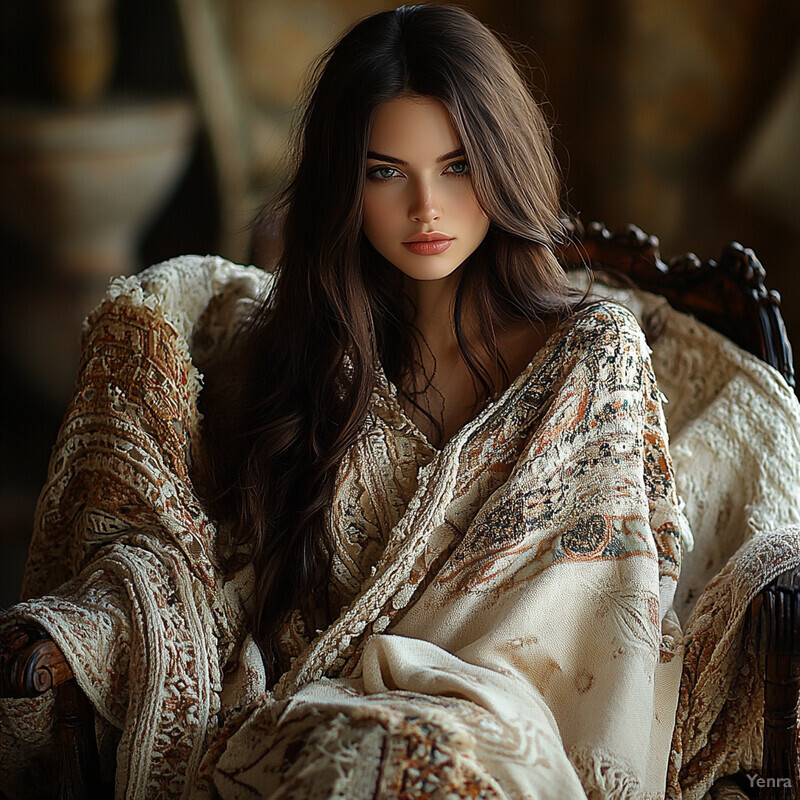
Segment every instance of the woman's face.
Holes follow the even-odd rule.
[[[382,104],[376,111],[368,148],[363,206],[363,233],[378,252],[410,278],[422,281],[441,279],[455,271],[484,239],[489,226],[489,220],[476,201],[467,163],[445,106],[435,98],[414,96],[394,98]]]

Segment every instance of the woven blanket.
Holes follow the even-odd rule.
[[[740,530],[740,552],[697,602],[683,636],[672,605],[682,558],[691,543],[667,452],[665,422],[644,337],[632,314],[614,303],[598,303],[562,324],[515,382],[438,451],[408,419],[379,367],[371,409],[359,438],[340,468],[330,521],[337,543],[330,595],[342,612],[317,632],[293,617],[280,642],[291,668],[269,692],[247,625],[252,577],[248,570],[224,576],[217,550],[217,532],[194,493],[190,473],[203,452],[196,403],[204,358],[226,341],[270,277],[214,258],[185,257],[112,284],[108,300],[88,320],[78,385],[57,443],[39,504],[24,593],[30,599],[6,612],[5,622],[32,619],[45,627],[68,656],[79,683],[96,707],[103,768],[116,774],[116,797],[351,797],[633,798],[670,796],[701,797],[712,779],[758,758],[753,723],[738,717],[731,692],[752,689],[758,670],[754,663],[746,681],[735,675],[744,603],[775,573],[798,562],[797,529],[770,530],[799,518],[781,497],[798,483],[790,468],[768,498],[755,499]],[[3,703],[0,713],[0,775],[7,791],[36,796],[35,768],[47,743],[47,698]],[[797,451],[797,412],[766,368],[765,403],[782,397],[788,463]],[[687,432],[729,387],[694,391],[695,408],[677,428]],[[657,304],[643,313],[662,334],[680,316]],[[707,528],[714,514],[696,505],[686,511]],[[701,474],[682,484],[681,493],[705,492]],[[708,614],[723,599],[725,613]]]

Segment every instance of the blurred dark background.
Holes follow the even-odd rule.
[[[2,270],[0,498],[0,607],[16,600],[37,497],[77,366],[82,318],[100,300],[109,278],[182,253],[219,253],[233,260],[263,263],[267,258],[248,227],[259,206],[279,182],[293,105],[305,69],[341,30],[360,17],[395,4],[355,0],[127,0],[0,0],[0,266]],[[800,285],[795,274],[800,235],[800,5],[792,0],[663,0],[659,3],[612,0],[475,0],[465,5],[512,43],[551,119],[568,190],[565,202],[586,221],[601,220],[614,229],[632,221],[659,238],[666,258],[693,250],[704,259],[718,256],[724,244],[735,239],[754,249],[767,269],[768,285],[780,291],[790,337],[800,330]]]

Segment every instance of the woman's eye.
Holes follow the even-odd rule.
[[[397,170],[391,167],[384,166],[382,167],[378,167],[372,170],[368,174],[369,177],[379,180],[388,180],[394,177],[398,174]]]
[[[469,174],[470,171],[469,166],[466,161],[459,161],[449,165],[447,169],[451,174],[458,175],[464,175]]]

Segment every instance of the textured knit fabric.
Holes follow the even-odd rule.
[[[676,494],[661,404],[643,334],[631,313],[611,302],[594,305],[562,324],[519,377],[440,451],[430,445],[405,414],[379,368],[372,406],[360,436],[340,468],[330,522],[338,544],[330,595],[342,611],[324,630],[308,632],[296,616],[280,641],[291,667],[270,693],[247,627],[252,573],[221,574],[216,531],[196,497],[190,474],[203,449],[196,400],[203,381],[197,366],[231,335],[271,277],[212,258],[185,257],[112,284],[108,301],[89,318],[78,387],[62,428],[40,502],[24,591],[31,599],[8,611],[6,620],[33,619],[45,627],[68,656],[80,684],[98,711],[98,736],[106,769],[116,768],[116,797],[364,797],[629,798],[662,796],[668,777],[671,796],[700,797],[713,779],[756,757],[754,732],[716,692],[754,686],[733,677],[744,602],[766,582],[756,566],[768,550],[771,574],[798,561],[797,530],[769,531],[776,515],[763,504],[750,510],[759,527],[735,534],[750,547],[729,571],[738,583],[718,581],[699,600],[683,637],[672,603],[682,559],[692,540]],[[0,708],[0,778],[35,795],[31,774],[47,735],[48,707],[39,701],[32,717],[18,701]],[[644,314],[662,330],[680,316],[656,304]],[[797,450],[797,411],[784,402],[790,439]],[[731,607],[711,620],[701,610],[724,599]],[[14,732],[25,718],[25,743]],[[699,420],[709,407],[696,399]]]

